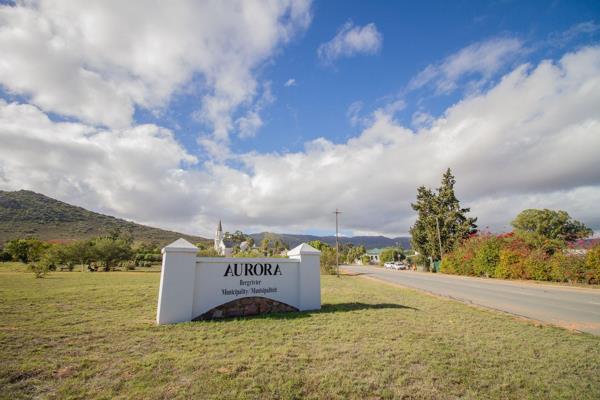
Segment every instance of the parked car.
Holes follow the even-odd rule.
[[[395,264],[392,262],[387,262],[385,263],[384,264],[384,268],[389,269],[395,269]]]
[[[405,264],[401,262],[395,262],[394,265],[394,269],[399,270],[406,270],[407,268],[406,264]]]

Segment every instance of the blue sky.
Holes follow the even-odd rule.
[[[523,41],[527,53],[495,72],[498,77],[511,66],[523,61],[532,62],[561,55],[566,49],[547,42],[555,35],[560,35],[580,23],[595,21],[600,14],[600,3],[593,1],[568,2],[564,1],[494,1],[486,2],[466,1],[451,3],[443,1],[415,2],[400,2],[329,1],[315,3],[313,7],[313,19],[309,29],[275,54],[273,59],[258,69],[259,76],[271,83],[271,89],[276,100],[263,110],[264,125],[255,137],[242,139],[233,136],[232,146],[242,152],[300,151],[305,142],[320,137],[325,137],[336,143],[341,143],[361,132],[361,126],[353,126],[347,116],[349,107],[356,102],[362,102],[360,113],[366,115],[396,98],[406,101],[406,107],[395,115],[398,120],[409,126],[413,112],[422,109],[435,116],[442,114],[446,108],[461,98],[463,87],[445,96],[433,96],[428,89],[402,95],[409,81],[428,65],[437,62],[470,44],[493,38],[515,38]],[[383,37],[383,46],[377,54],[343,58],[325,67],[319,60],[317,53],[319,45],[333,38],[340,27],[350,21],[359,27],[373,22]],[[173,118],[156,118],[140,112],[140,121],[148,121],[170,127],[178,133],[191,151],[196,151],[195,138],[197,132],[206,129],[192,115],[197,106],[196,98],[181,95],[169,108]],[[570,48],[597,42],[600,33],[596,30],[592,33],[583,33],[563,46]],[[295,79],[295,85],[290,87],[283,86],[290,79]]]
[[[600,162],[590,149],[600,146],[598,82],[600,67],[600,4],[596,1],[385,2],[288,0],[215,3],[205,2],[92,2],[84,4],[54,1],[4,3],[0,8],[0,50],[5,56],[0,73],[0,190],[31,189],[97,211],[188,233],[210,235],[219,218],[228,230],[330,233],[332,209],[342,208],[344,234],[406,234],[415,217],[410,207],[418,185],[436,186],[444,169],[451,166],[457,175],[457,192],[486,230],[508,231],[510,220],[523,208],[561,208],[600,231],[600,216],[593,206],[600,198]]]

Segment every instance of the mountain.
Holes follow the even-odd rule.
[[[106,234],[111,231],[118,229],[124,232],[131,232],[135,240],[147,242],[154,242],[160,245],[164,245],[182,237],[193,243],[209,240],[201,237],[188,235],[147,226],[87,210],[83,208],[71,205],[32,191],[21,190],[19,191],[0,191],[0,244],[8,240],[16,238],[35,237],[44,240],[68,240],[83,239]]]
[[[383,236],[357,236],[353,237],[339,237],[340,243],[356,245],[364,245],[367,249],[389,247],[400,245],[405,249],[409,249],[411,247],[410,242],[410,237],[402,237],[390,238]],[[336,240],[335,236],[322,236],[295,234],[272,234],[278,237],[291,248],[295,247],[304,242],[308,242],[312,240],[319,240],[330,245],[335,245]],[[256,244],[260,244],[264,236],[268,232],[262,232],[248,235],[253,238]]]

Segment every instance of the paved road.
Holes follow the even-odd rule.
[[[343,266],[342,268],[351,272],[363,273],[370,277],[456,299],[461,301],[504,311],[509,313],[552,324],[593,334],[600,335],[600,289],[577,288],[530,283],[466,277],[408,271],[398,271],[366,266]]]

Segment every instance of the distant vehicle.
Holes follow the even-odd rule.
[[[387,262],[385,263],[384,264],[384,268],[389,269],[395,269],[395,264],[392,262]]]
[[[401,262],[395,262],[394,265],[394,269],[399,270],[406,270],[407,268],[406,264],[405,264]]]

